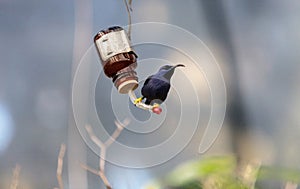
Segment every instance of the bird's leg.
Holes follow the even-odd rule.
[[[142,97],[135,99],[134,102],[135,105],[139,103],[141,103],[141,101],[146,97]]]

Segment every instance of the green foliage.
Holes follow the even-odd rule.
[[[299,170],[295,170],[283,168],[279,168],[273,167],[262,166],[258,174],[258,180],[262,180],[275,179],[285,181],[290,181],[294,183],[300,183],[300,172]]]
[[[175,183],[187,182],[185,181],[190,180],[201,178],[205,178],[214,175],[225,175],[232,172],[236,165],[235,166],[235,161],[233,157],[229,157],[224,158],[218,157],[208,158],[202,159],[204,160],[191,162],[180,166],[168,176],[166,180]]]
[[[281,169],[263,166],[259,166],[259,164],[252,164],[238,165],[235,156],[220,156],[218,157],[209,157],[199,160],[186,163],[180,166],[163,178],[146,188],[147,189],[217,189],[252,189],[257,188],[255,184],[257,180],[264,181],[270,179],[275,179],[283,182],[284,183],[291,181],[294,183],[300,183],[300,171],[295,170]]]
[[[160,181],[157,187],[149,187],[149,189],[199,189],[206,188],[217,189],[221,188],[234,189],[247,189],[248,187],[244,185],[234,173],[236,169],[236,159],[232,156],[227,156],[225,157],[217,157],[205,158],[200,161],[194,161],[180,166],[174,171]]]

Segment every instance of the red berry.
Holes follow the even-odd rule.
[[[159,107],[155,107],[152,109],[153,113],[160,114],[162,111],[163,110]]]

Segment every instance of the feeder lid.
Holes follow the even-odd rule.
[[[138,86],[138,81],[133,79],[128,80],[121,83],[118,87],[118,92],[122,94],[126,94],[131,90],[135,90]]]

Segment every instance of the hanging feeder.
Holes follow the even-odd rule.
[[[162,111],[158,104],[151,105],[147,105],[142,102],[136,103],[136,97],[134,91],[138,86],[138,79],[137,74],[135,70],[137,66],[137,57],[138,57],[131,47],[130,42],[126,33],[124,29],[118,26],[114,26],[109,28],[105,30],[102,30],[95,35],[94,40],[95,45],[103,67],[104,72],[107,77],[111,78],[113,82],[119,93],[124,94],[128,94],[130,98],[132,103],[134,103],[136,107],[153,112],[153,113],[160,114]]]

